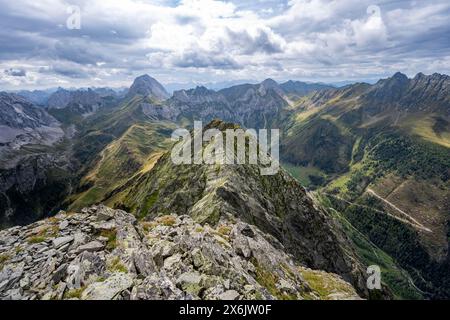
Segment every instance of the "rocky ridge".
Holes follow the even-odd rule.
[[[0,299],[72,299],[95,300],[122,299],[218,299],[227,300],[252,299],[360,299],[351,285],[336,275],[303,267],[294,263],[292,257],[285,253],[283,245],[271,236],[261,232],[258,228],[231,217],[216,227],[195,223],[190,216],[167,215],[158,217],[151,221],[140,222],[132,215],[121,210],[114,210],[104,206],[94,206],[77,213],[61,212],[54,217],[23,227],[15,227],[0,232]]]
[[[86,109],[98,107],[102,102],[101,96],[92,89],[84,90],[69,91],[61,88],[51,95],[48,100],[48,109],[62,109],[67,107],[70,105],[76,105],[81,106]]]
[[[151,220],[158,216],[167,214],[188,215],[198,223],[217,227],[230,216],[238,218],[247,223],[255,225],[262,231],[274,237],[299,261],[308,267],[338,274],[355,286],[362,295],[367,295],[364,267],[358,263],[355,253],[352,249],[350,243],[334,220],[317,206],[301,185],[281,168],[275,175],[261,176],[259,166],[246,164],[238,165],[174,165],[168,152],[160,157],[152,170],[116,189],[104,199],[104,203],[127,211],[144,220]],[[214,120],[203,129],[214,128],[223,131],[240,127],[232,124]],[[211,148],[211,143],[203,141],[204,150]]]

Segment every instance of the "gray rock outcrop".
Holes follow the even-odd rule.
[[[286,254],[281,243],[271,236],[263,233],[257,228],[232,217],[217,227],[197,224],[191,217],[170,215],[159,217],[151,221],[138,222],[132,214],[102,206],[95,206],[78,213],[61,212],[56,216],[25,227],[16,227],[0,232],[0,299],[73,299],[96,300],[125,299],[218,299],[228,300],[249,299],[342,299],[359,299],[353,287],[336,275],[324,272],[310,270],[295,263],[291,256]]]

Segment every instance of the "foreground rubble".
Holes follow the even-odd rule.
[[[61,212],[56,216],[25,227],[16,227],[0,232],[0,299],[83,299],[87,300],[132,299],[207,299],[215,300],[266,299],[359,299],[353,287],[336,275],[304,268],[294,264],[290,256],[285,253],[282,245],[274,237],[262,233],[257,228],[230,217],[215,228],[198,224],[188,216],[163,216],[150,221],[138,222],[134,216],[121,210],[114,210],[104,206],[95,206],[78,213]]]

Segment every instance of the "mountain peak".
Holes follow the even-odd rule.
[[[266,88],[269,88],[278,87],[278,83],[274,80],[270,78],[269,78],[265,80],[260,84]]]
[[[213,92],[213,90],[210,90],[204,86],[196,86],[196,88],[191,91],[195,94],[207,94],[211,92]]]
[[[379,80],[375,86],[375,88],[380,89],[378,88],[385,87],[390,88],[393,86],[405,85],[408,83],[409,79],[406,75],[400,72],[396,72],[392,77],[387,77],[389,78]]]
[[[434,81],[432,82],[440,81],[444,81],[449,79],[449,76],[444,74],[436,73],[431,74],[433,75],[425,75],[424,73],[420,72],[415,76],[413,80],[418,81],[422,80],[429,81]]]
[[[424,73],[420,72],[413,78],[416,79],[424,79],[422,78],[426,77]]]
[[[159,100],[163,100],[168,99],[169,95],[165,89],[158,81],[147,74],[145,74],[136,78],[133,83],[129,90],[127,97],[132,97],[136,95],[151,96],[149,97],[155,98]]]
[[[408,80],[408,77],[404,74],[400,72],[398,72],[394,74],[392,78],[393,79],[399,80],[401,81]]]
[[[58,88],[58,90],[49,96],[47,103],[49,109],[61,109],[66,107],[73,103],[85,106],[101,105],[101,97],[95,91],[90,88],[86,89],[80,89],[72,91],[61,88]]]

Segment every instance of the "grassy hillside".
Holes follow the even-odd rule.
[[[80,182],[76,192],[65,201],[71,210],[78,210],[86,206],[101,202],[107,194],[143,170],[148,170],[157,155],[167,148],[170,143],[170,136],[175,127],[172,122],[151,120],[144,114],[141,104],[152,102],[149,97],[136,96],[123,102],[119,106],[105,110],[83,122],[79,136],[74,148],[74,156],[80,163],[82,167],[79,173]]]
[[[322,205],[341,225],[353,243],[357,251],[359,259],[367,266],[378,265],[382,272],[382,281],[389,289],[393,294],[396,299],[423,299],[423,292],[415,286],[409,275],[405,270],[401,268],[395,260],[385,252],[378,247],[366,236],[356,228],[347,220],[343,214],[334,209],[333,199],[320,192],[316,194],[316,198]],[[373,298],[376,298],[376,292],[373,292]]]
[[[134,124],[118,139],[107,145],[100,153],[99,159],[93,168],[89,170],[80,183],[80,188],[82,192],[71,197],[72,202],[69,209],[76,210],[101,201],[107,193],[133,177],[142,170],[148,170],[148,163],[151,163],[153,158],[167,148],[170,143],[170,136],[167,134],[174,129],[173,125],[169,123],[164,123],[151,122]]]
[[[357,247],[366,247],[360,236],[383,252],[397,267],[375,258],[381,254],[368,253],[365,248],[361,254],[364,261],[376,261],[385,266],[386,276],[392,280],[385,282],[398,297],[417,298],[421,296],[450,297],[450,285],[441,279],[449,279],[448,256],[450,225],[450,128],[447,114],[433,102],[431,111],[426,113],[427,106],[397,106],[386,101],[380,103],[367,86],[361,86],[358,90],[344,89],[320,96],[312,95],[299,101],[285,129],[282,150],[283,166],[296,178],[310,188],[319,190],[331,207],[339,212],[338,217]],[[383,92],[382,98],[389,96],[389,92]],[[414,285],[421,289],[414,289]]]

